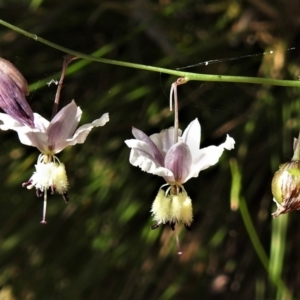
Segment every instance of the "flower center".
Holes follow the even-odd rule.
[[[62,195],[65,201],[68,202],[68,197],[67,193],[68,187],[68,181],[66,173],[64,164],[62,164],[56,156],[47,154],[40,154],[38,158],[37,163],[35,166],[36,170],[31,177],[28,182],[23,183],[22,187],[26,187],[29,189],[35,187],[37,196],[40,197],[44,196],[44,202],[43,219],[41,223],[46,223],[45,218],[46,212],[47,196],[47,192],[49,188],[52,195],[56,192]]]

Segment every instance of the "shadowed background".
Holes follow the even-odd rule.
[[[179,87],[180,126],[183,130],[193,119],[198,118],[202,127],[201,147],[223,143],[228,132],[236,141],[236,149],[225,152],[217,165],[200,173],[199,177],[191,180],[184,186],[193,201],[194,219],[191,231],[180,231],[183,256],[177,256],[175,237],[168,225],[151,231],[150,207],[164,179],[143,172],[129,164],[129,151],[123,140],[132,138],[131,125],[150,135],[173,125],[173,115],[169,110],[168,96],[171,83],[177,80],[174,76],[85,61],[73,61],[70,66],[61,95],[61,108],[73,99],[83,110],[82,124],[90,122],[108,111],[111,122],[92,131],[84,144],[66,149],[57,156],[66,166],[70,185],[68,205],[59,195],[49,197],[46,226],[41,225],[42,199],[35,197],[35,191],[20,186],[31,177],[39,153],[37,149],[20,144],[16,132],[0,132],[1,146],[0,157],[1,179],[0,240],[0,299],[91,299],[223,299],[291,299],[287,291],[296,299],[300,297],[298,281],[300,211],[274,219],[270,216],[275,210],[270,189],[271,179],[278,166],[292,157],[293,138],[299,135],[299,89],[293,88],[231,83],[190,82]],[[274,51],[274,53],[191,68],[186,71],[211,74],[249,76],[299,80],[300,5],[297,0],[279,1],[259,0],[237,1],[187,1],[156,0],[115,1],[1,0],[0,5],[1,19],[70,49],[107,58],[173,69],[205,61]],[[30,83],[31,91],[28,100],[33,110],[49,119],[57,86],[45,84],[44,80],[59,79],[64,54],[0,26],[0,55],[14,64]]]

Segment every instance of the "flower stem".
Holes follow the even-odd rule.
[[[69,49],[56,44],[31,33],[0,19],[0,24],[17,32],[35,40],[46,45],[50,47],[58,50],[80,58],[98,62],[103,63],[110,64],[143,70],[168,74],[184,77],[189,80],[205,81],[222,82],[248,83],[255,84],[262,84],[282,86],[296,87],[300,87],[300,80],[282,80],[265,78],[253,77],[231,76],[216,75],[206,74],[201,74],[186,72],[151,66],[127,62],[122,61],[99,58]]]
[[[56,114],[58,110],[58,108],[60,97],[61,90],[63,85],[63,81],[66,73],[67,68],[69,64],[72,60],[77,59],[77,57],[76,57],[68,55],[64,57],[63,65],[62,69],[62,73],[58,84],[57,91],[55,97],[54,104],[53,108],[52,115],[51,119],[53,119]]]
[[[179,77],[171,86],[170,95],[170,111],[172,111],[172,97],[174,93],[174,143],[175,145],[178,141],[178,130],[179,126],[178,109],[178,101],[177,86],[185,83],[189,80],[188,79],[183,77]]]
[[[296,148],[294,151],[294,152],[293,156],[292,161],[300,161],[300,131],[299,134],[297,141]]]
[[[175,145],[178,141],[178,129],[179,125],[178,114],[178,102],[177,85],[177,81],[173,83],[171,87],[171,93],[170,98],[171,96],[170,103],[170,110],[172,110],[172,93],[174,93],[174,143]]]

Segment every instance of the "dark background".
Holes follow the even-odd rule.
[[[185,187],[193,201],[194,219],[190,233],[182,229],[180,238],[184,255],[177,257],[174,235],[168,226],[151,231],[150,207],[164,179],[142,172],[129,164],[129,150],[123,141],[132,138],[131,125],[149,134],[158,132],[173,125],[173,116],[168,107],[168,96],[171,83],[177,80],[175,76],[93,62],[81,67],[76,60],[70,66],[61,95],[61,107],[73,100],[84,110],[81,125],[92,121],[109,111],[111,121],[103,127],[93,130],[84,144],[67,148],[57,156],[65,163],[70,183],[70,202],[66,205],[58,194],[48,200],[47,226],[40,225],[43,201],[35,196],[35,191],[23,189],[20,185],[31,177],[39,153],[37,149],[20,144],[14,131],[1,132],[0,169],[1,192],[0,207],[0,299],[92,299],[220,299],[224,300],[241,299],[290,299],[289,293],[299,300],[299,244],[300,212],[294,212],[274,220],[271,215],[275,210],[270,189],[271,179],[278,166],[292,157],[292,144],[299,131],[300,89],[260,85],[193,81],[179,87],[180,111],[180,126],[183,130],[193,119],[198,118],[202,127],[201,147],[224,142],[227,132],[236,140],[236,149],[225,152],[217,165],[200,173],[199,177],[190,180]],[[0,5],[0,18],[62,46],[89,54],[102,49],[99,55],[107,58],[173,69],[210,60],[258,54],[273,50],[273,55],[267,54],[186,69],[191,72],[210,74],[247,76],[299,80],[300,5],[298,0],[198,1],[151,0],[115,1],[1,0]],[[56,86],[43,83],[44,78],[59,79],[64,53],[58,51],[1,26],[0,31],[0,56],[9,60],[18,68],[29,82],[31,90],[28,100],[33,110],[50,119]],[[231,210],[230,198],[246,204],[255,229],[250,236],[247,231],[252,222],[243,218],[240,209]],[[241,191],[238,182],[232,183],[230,166],[238,166],[241,173]],[[261,261],[256,250],[261,244],[268,258]],[[261,242],[255,240],[255,232]]]

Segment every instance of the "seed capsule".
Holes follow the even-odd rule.
[[[272,188],[272,193],[274,197],[273,201],[274,200],[277,206],[277,210],[272,214],[275,218],[281,214],[284,214],[296,210],[300,210],[300,160],[285,163],[280,166],[278,171],[274,175],[271,186]]]

